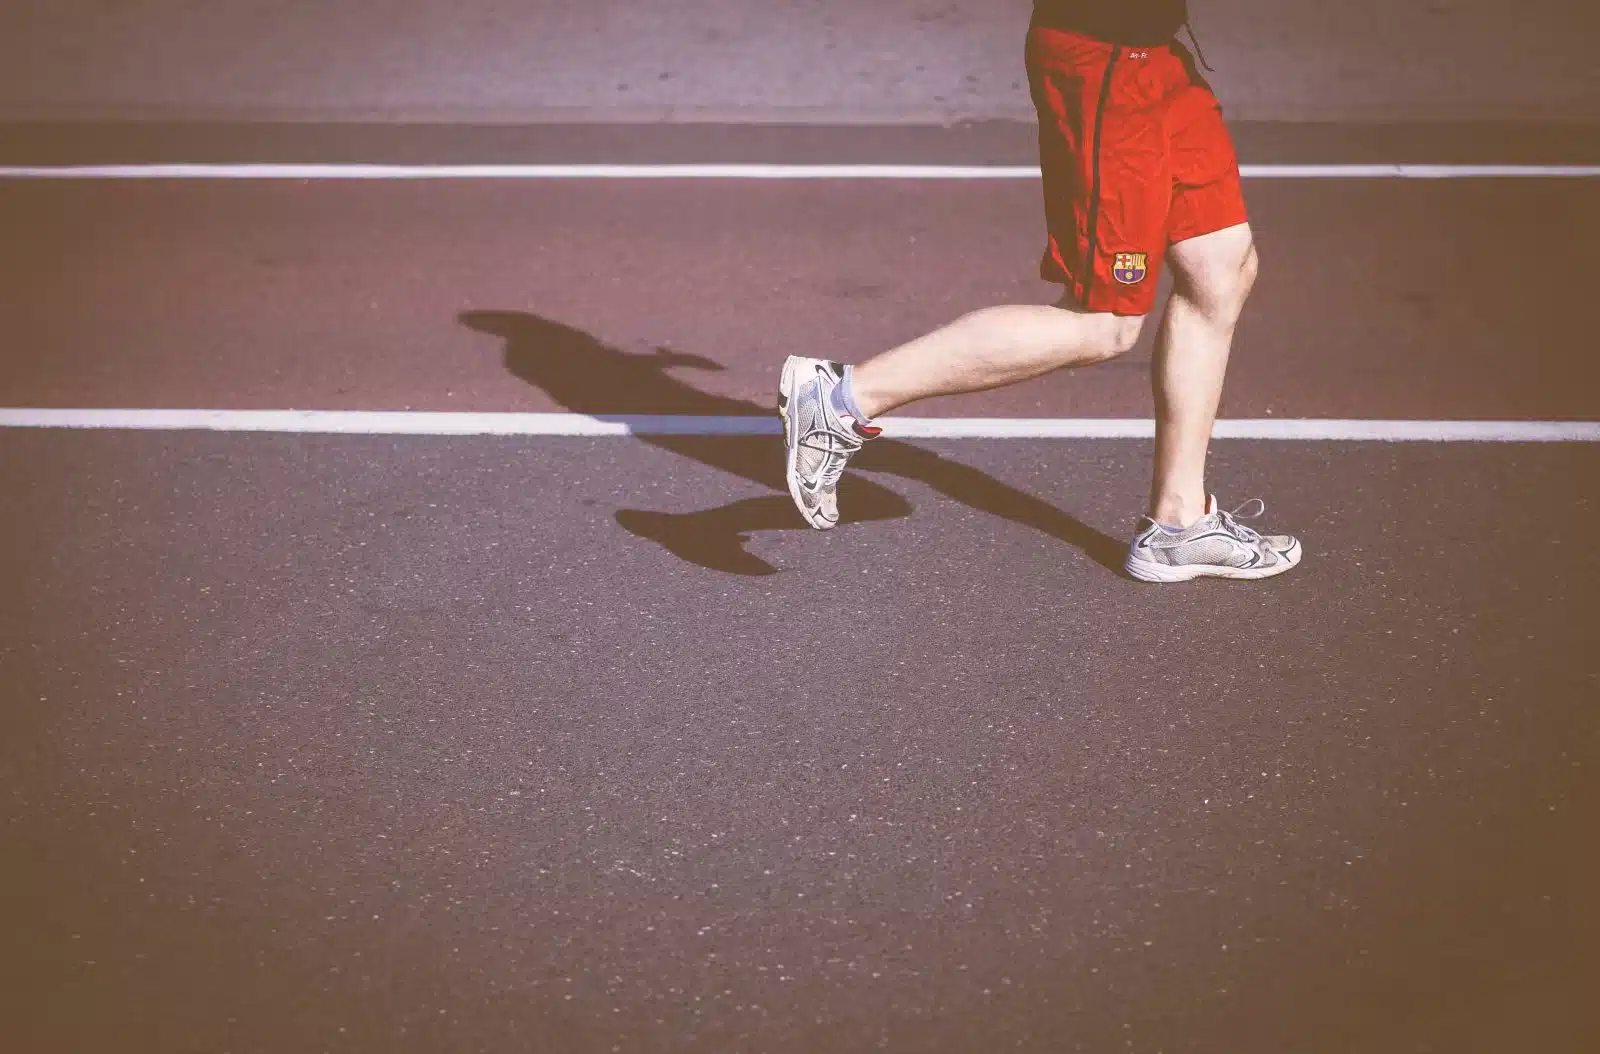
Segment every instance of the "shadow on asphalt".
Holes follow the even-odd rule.
[[[571,412],[600,417],[649,414],[772,417],[776,411],[749,401],[703,392],[666,371],[678,367],[718,372],[723,366],[701,356],[660,348],[651,353],[631,353],[605,344],[584,331],[533,314],[509,311],[470,311],[459,316],[466,327],[505,340],[504,359],[507,371],[542,390]],[[682,559],[710,569],[741,575],[770,575],[778,570],[744,548],[752,531],[808,530],[788,496],[780,441],[770,437],[648,435],[637,440],[767,487],[777,493],[683,514],[622,508],[614,516],[620,525],[634,535],[654,541]],[[912,513],[910,501],[859,472],[882,472],[921,482],[963,504],[1042,532],[1079,549],[1103,567],[1121,575],[1126,545],[1035,497],[964,464],[899,440],[881,439],[868,444],[854,459],[839,491],[842,524],[899,518]]]

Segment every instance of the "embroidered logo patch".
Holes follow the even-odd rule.
[[[1148,253],[1119,252],[1115,254],[1112,271],[1113,277],[1120,283],[1129,285],[1138,284],[1148,275]]]

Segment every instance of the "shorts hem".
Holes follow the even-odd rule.
[[[1155,307],[1153,294],[1150,302],[1141,307],[1133,306],[1115,300],[1108,306],[1100,296],[1092,295],[1086,303],[1083,293],[1083,284],[1070,277],[1057,277],[1049,275],[1041,275],[1043,281],[1062,287],[1062,294],[1058,301],[1070,300],[1081,312],[1088,314],[1110,314],[1119,317],[1147,317]]]
[[[1241,214],[1236,218],[1229,218],[1220,221],[1214,220],[1193,225],[1170,233],[1168,239],[1168,246],[1176,245],[1189,240],[1247,224],[1250,220],[1247,215]]]

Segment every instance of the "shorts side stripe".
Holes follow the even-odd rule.
[[[1102,189],[1101,159],[1103,126],[1110,99],[1116,65],[1122,49],[1115,46],[1108,61],[1096,113],[1093,140],[1093,172],[1089,211],[1082,308],[1092,310],[1089,303],[1097,268],[1098,246],[1098,231]]]

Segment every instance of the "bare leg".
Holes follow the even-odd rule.
[[[1082,366],[1106,360],[1131,348],[1136,341],[1144,318],[1085,312],[1065,303],[1057,305],[1012,305],[991,307],[972,312],[937,330],[870,359],[852,371],[852,390],[860,410],[871,418],[925,398],[979,391],[1024,381],[1064,367]]]
[[[1257,272],[1258,262],[1249,225],[1244,224],[1174,244],[1167,255],[1174,277],[1174,290],[1158,334],[1151,372],[1156,411],[1156,451],[1148,514],[1160,523],[1188,527],[1203,515],[1206,501],[1205,462],[1221,394],[1234,331]]]

